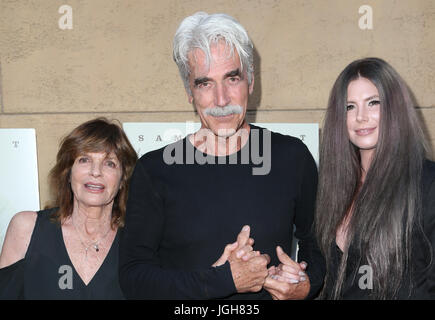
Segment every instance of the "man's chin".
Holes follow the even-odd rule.
[[[223,138],[228,138],[236,134],[237,133],[237,129],[233,128],[206,128],[202,127],[196,134],[198,136],[205,136],[203,137],[214,135],[212,136]]]
[[[221,128],[213,130],[214,135],[221,138],[228,138],[234,135],[237,131],[235,128]]]
[[[236,124],[225,126],[219,126],[211,127],[210,129],[213,133],[216,136],[222,138],[229,138],[235,135],[243,134],[242,133],[243,129],[245,129],[249,130],[249,126],[246,128],[245,123],[246,122],[244,122],[240,124]]]

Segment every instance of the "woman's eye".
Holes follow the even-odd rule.
[[[347,105],[346,107],[346,111],[350,111],[350,110],[354,109],[354,105]]]
[[[378,100],[374,100],[370,101],[368,105],[370,106],[379,105],[380,103],[380,101]]]
[[[80,163],[84,163],[88,162],[89,159],[86,157],[80,157],[78,161]]]
[[[115,162],[111,161],[107,161],[106,163],[109,167],[114,168],[118,167],[117,166]]]

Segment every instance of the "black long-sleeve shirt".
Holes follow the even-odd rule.
[[[242,154],[254,145],[252,131],[259,132],[260,150],[268,153],[263,144],[263,129],[251,125],[249,142],[235,155],[238,159],[237,164],[229,164],[229,157],[214,157],[205,155],[191,145],[188,139],[181,140],[170,146],[175,153],[184,152],[182,159],[183,164],[166,164],[163,157],[168,157],[163,148],[146,154],[137,163],[130,185],[125,227],[121,236],[120,247],[120,285],[127,298],[146,299],[210,299],[223,298],[246,299],[271,299],[270,295],[264,289],[257,293],[237,294],[228,262],[216,268],[210,266],[221,256],[226,244],[234,242],[243,225],[251,225],[251,235],[255,240],[254,250],[269,254],[272,266],[280,264],[275,249],[278,244],[289,254],[291,249],[293,233],[299,241],[298,260],[308,262],[307,273],[310,279],[311,287],[309,297],[313,297],[319,290],[322,284],[325,270],[324,262],[313,235],[312,228],[317,182],[317,170],[314,160],[306,147],[299,139],[275,133],[271,133],[271,153],[270,172],[265,175],[253,175],[252,169],[261,166],[250,161],[246,164],[242,164]],[[186,164],[188,151],[194,150],[202,157],[207,157],[208,162],[204,164]],[[218,164],[225,160],[227,164]]]

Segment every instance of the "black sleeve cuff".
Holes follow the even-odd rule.
[[[212,267],[211,277],[218,280],[211,283],[207,281],[204,283],[207,283],[205,290],[206,290],[206,295],[209,299],[224,298],[237,293],[237,290],[235,286],[231,271],[231,267],[228,261],[223,265],[216,267]]]

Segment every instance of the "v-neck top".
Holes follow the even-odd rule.
[[[63,238],[61,225],[51,219],[57,208],[38,211],[34,228],[25,258],[7,267],[0,269],[0,299],[35,299],[39,300],[50,299],[93,300],[124,299],[118,280],[118,263],[119,229],[110,249],[101,266],[87,285],[83,281],[75,269],[68,254]]]
[[[435,254],[435,162],[426,160],[423,167],[422,186],[422,216],[420,217],[424,235],[417,232],[413,235],[412,257],[411,262],[412,277],[405,276],[402,282],[395,299],[435,299],[435,264],[432,256]],[[374,299],[373,292],[370,288],[368,262],[364,260],[355,248],[352,245],[349,249],[349,254],[347,264],[347,272],[344,281],[341,299],[357,300],[364,299]],[[343,253],[335,242],[331,244],[331,262],[329,280],[325,284],[325,289],[326,299],[330,299],[333,294],[333,285],[337,281],[339,268]],[[426,240],[430,241],[432,254],[428,251]],[[412,288],[410,285],[412,280]]]

